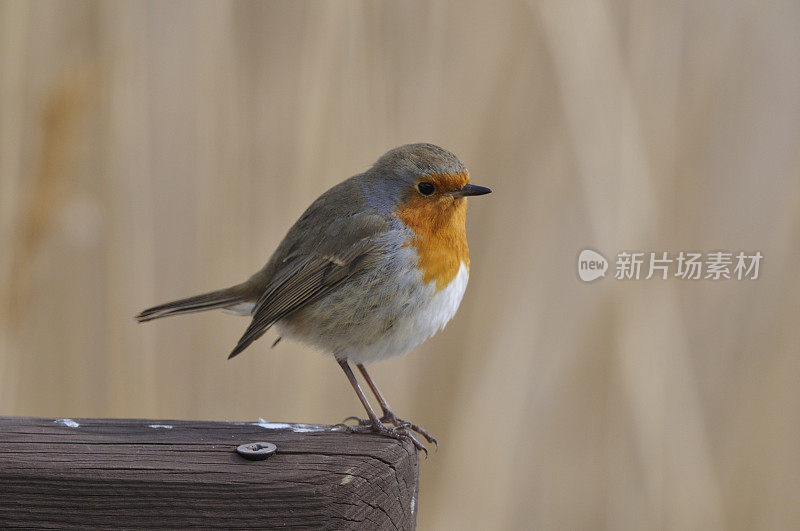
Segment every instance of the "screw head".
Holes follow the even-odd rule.
[[[277,449],[276,445],[268,442],[253,442],[239,445],[236,450],[238,454],[247,459],[252,460],[263,460],[275,453]]]

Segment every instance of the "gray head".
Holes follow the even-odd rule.
[[[412,181],[423,175],[468,173],[467,169],[453,153],[433,144],[425,143],[416,143],[402,146],[392,149],[379,158],[371,169],[383,175],[393,175],[408,181]]]
[[[360,176],[363,189],[370,204],[382,211],[393,210],[398,204],[415,195],[429,196],[433,199],[445,195],[452,197],[461,197],[469,195],[480,195],[492,191],[487,188],[469,184],[469,172],[459,159],[451,152],[433,144],[425,143],[406,144],[392,149],[379,158],[372,168]]]

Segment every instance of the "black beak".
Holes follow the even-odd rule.
[[[490,188],[482,186],[471,184],[467,184],[461,189],[449,193],[454,197],[459,197],[472,196],[483,195],[491,193],[492,191]]]

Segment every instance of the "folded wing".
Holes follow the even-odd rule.
[[[318,240],[321,245],[315,246],[313,242],[299,242],[281,261],[254,308],[252,321],[229,356],[234,357],[260,337],[276,322],[303,307],[319,299],[365,267],[369,267],[380,257],[385,245],[385,239],[381,237],[388,228],[388,221],[382,216],[367,214],[359,214],[339,219],[325,230],[326,237]]]

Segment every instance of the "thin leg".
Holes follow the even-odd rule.
[[[345,373],[367,413],[372,424],[381,423],[363,392],[351,368],[346,360],[337,360]]]
[[[397,426],[405,426],[423,436],[429,443],[433,443],[438,450],[438,441],[424,429],[419,426],[401,418],[397,417],[391,409],[371,377],[363,364],[357,364],[357,366],[381,406],[383,416],[380,420],[383,422],[389,422]]]
[[[400,440],[410,440],[418,450],[423,450],[427,453],[427,449],[404,426],[387,427],[378,418],[362,390],[351,368],[346,360],[337,360],[345,373],[366,411],[369,417],[369,423],[356,426],[351,426],[343,424],[337,425],[344,427],[349,431],[353,433],[361,433],[368,432],[375,433]]]
[[[363,364],[357,364],[358,369],[359,369],[373,393],[378,400],[383,412],[384,416],[392,412],[388,404],[382,395],[377,386],[374,382]]]

